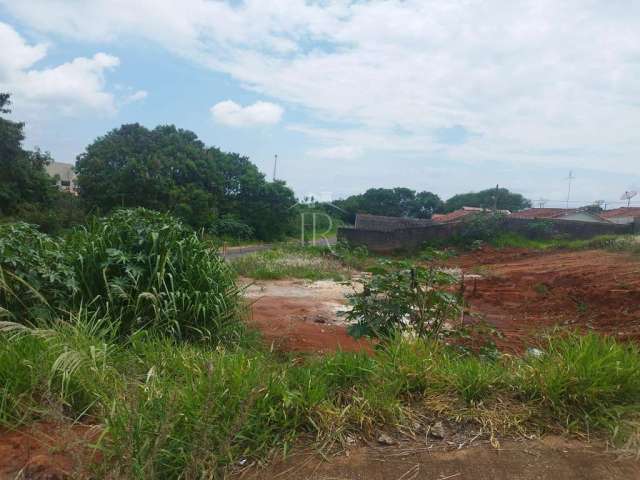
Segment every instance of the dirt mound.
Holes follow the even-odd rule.
[[[500,251],[489,251],[485,258],[481,251],[456,259],[456,263],[463,266],[465,273],[480,273],[481,277],[467,283],[465,296],[473,316],[482,319],[499,328],[505,336],[504,346],[519,349],[531,339],[536,331],[556,325],[568,325],[613,335],[620,339],[640,339],[640,261],[631,255],[594,250],[590,251],[538,253],[528,255],[524,252],[505,251],[502,259]]]
[[[10,479],[57,480],[84,477],[87,472],[83,471],[87,466],[100,461],[99,453],[91,449],[90,445],[98,439],[100,432],[98,428],[82,425],[69,425],[41,422],[16,430],[0,430],[0,480]]]

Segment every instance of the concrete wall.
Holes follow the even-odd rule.
[[[444,241],[463,232],[466,227],[465,222],[435,224],[424,227],[408,228],[391,231],[381,231],[351,228],[338,228],[338,241],[345,241],[354,246],[366,246],[371,252],[385,253],[405,249],[415,249],[430,241]],[[618,225],[614,224],[553,219],[543,221],[550,226],[547,236],[551,237],[561,235],[576,239],[584,239],[606,234],[626,234],[634,232],[634,225]],[[534,224],[540,225],[541,220],[513,218],[506,217],[500,220],[501,226],[503,230],[520,234],[524,236],[531,236]]]
[[[356,215],[355,228],[360,229],[382,231],[389,231],[407,228],[421,227],[430,225],[434,223],[432,220],[428,219],[408,218],[383,216],[360,213]]]

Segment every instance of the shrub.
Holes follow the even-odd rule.
[[[40,316],[50,317],[50,307],[68,302],[78,289],[74,270],[67,260],[63,251],[62,242],[38,231],[35,226],[21,222],[13,224],[0,224],[0,306],[5,315],[20,320],[33,319]]]
[[[67,254],[73,261],[79,289],[78,302],[87,301],[119,321],[121,333],[128,334],[138,329],[150,327],[179,338],[225,335],[238,326],[237,315],[238,290],[235,285],[233,273],[220,256],[193,232],[171,216],[149,210],[139,208],[131,210],[120,210],[105,219],[93,222],[89,227],[77,231],[66,243]]]
[[[0,288],[0,306],[18,321],[34,321],[43,317],[52,318],[66,311],[75,311],[83,307],[102,316],[107,316],[116,324],[119,335],[128,335],[139,329],[148,328],[180,339],[212,337],[216,339],[238,338],[241,324],[237,318],[238,294],[232,271],[218,254],[192,231],[170,216],[144,209],[119,210],[106,219],[94,220],[88,227],[77,230],[63,240],[55,240],[24,224],[0,226],[0,246],[2,273]]]
[[[365,335],[380,337],[386,337],[398,331],[411,329],[419,336],[430,336],[437,337],[445,320],[452,318],[459,310],[459,299],[453,294],[443,288],[452,285],[456,281],[454,277],[437,269],[414,266],[403,262],[385,262],[384,268],[372,269],[372,277],[359,279],[354,282],[361,285],[348,298],[351,309],[344,314],[348,320],[356,323],[350,327],[350,333],[357,337]]]
[[[232,217],[225,217],[215,220],[210,229],[210,233],[215,236],[222,238],[228,238],[242,240],[252,239],[254,236],[254,229],[248,225]]]

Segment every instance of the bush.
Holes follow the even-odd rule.
[[[42,317],[50,318],[52,306],[63,305],[70,300],[77,291],[77,283],[74,269],[69,263],[63,251],[63,242],[38,231],[35,226],[21,222],[13,224],[0,224],[0,307],[6,316],[22,321]]]
[[[354,282],[360,285],[348,298],[351,309],[344,314],[348,321],[356,322],[348,330],[355,338],[365,335],[377,337],[388,337],[396,332],[409,329],[414,331],[420,337],[428,336],[437,337],[445,321],[455,316],[459,310],[459,298],[443,288],[455,283],[455,277],[436,269],[415,266],[402,262],[388,262],[383,264],[384,268],[372,269],[372,276],[361,278]]]
[[[93,221],[88,227],[79,229],[63,240],[55,240],[24,224],[2,226],[0,232],[3,271],[2,306],[18,321],[42,319],[42,310],[48,310],[48,319],[59,315],[64,311],[75,311],[84,306],[91,311],[110,318],[116,324],[119,335],[128,335],[139,329],[149,328],[177,339],[200,338],[230,339],[238,337],[241,324],[237,318],[238,294],[232,271],[214,249],[199,239],[195,233],[170,216],[144,209],[119,210],[108,218]]]
[[[241,240],[248,240],[254,238],[254,231],[252,227],[232,217],[224,217],[216,220],[212,225],[210,229],[210,233],[215,236],[222,238],[227,238]]]

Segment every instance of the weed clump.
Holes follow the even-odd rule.
[[[122,337],[141,329],[151,329],[178,339],[238,337],[240,324],[237,318],[238,294],[233,273],[212,247],[200,239],[198,235],[170,216],[144,209],[119,210],[107,218],[95,220],[86,227],[80,228],[63,238],[54,239],[38,232],[27,224],[3,225],[0,229],[0,304],[5,315],[15,321],[34,324],[84,309],[101,317],[109,317]]]

